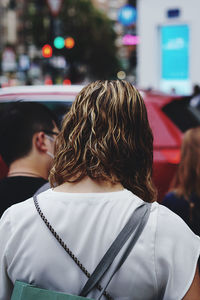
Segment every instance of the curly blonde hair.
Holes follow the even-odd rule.
[[[152,182],[153,144],[153,138],[151,129],[149,125],[145,104],[138,90],[128,82],[121,80],[107,80],[93,82],[82,89],[73,103],[70,110],[65,116],[63,122],[61,131],[56,141],[54,163],[50,173],[50,180],[52,187],[67,182],[76,182],[87,176],[95,180],[108,181],[112,183],[120,182],[125,187],[147,202],[152,202],[156,197],[156,192]]]

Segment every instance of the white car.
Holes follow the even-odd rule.
[[[34,86],[19,86],[0,88],[0,105],[4,105],[2,104],[15,101],[31,101],[43,103],[57,115],[59,121],[61,121],[62,116],[68,111],[77,94],[83,87],[83,85],[38,85]]]

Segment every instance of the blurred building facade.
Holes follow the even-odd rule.
[[[17,13],[15,9],[15,3],[14,1],[6,0],[1,0],[0,3],[0,32],[1,36],[0,43],[0,49],[1,51],[6,44],[15,45],[17,41]]]
[[[106,13],[109,18],[114,21],[117,21],[118,17],[118,13],[120,8],[126,4],[127,4],[127,0],[117,0],[119,1],[113,0],[92,0],[93,4],[99,9]]]
[[[140,87],[157,89],[166,92],[176,91],[177,94],[191,94],[193,86],[200,83],[200,61],[199,57],[200,49],[200,41],[199,36],[200,20],[199,16],[200,4],[200,0],[170,0],[166,1],[154,0],[138,0],[138,31],[141,41],[138,48],[138,60],[137,73],[138,83]]]

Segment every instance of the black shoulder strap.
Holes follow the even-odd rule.
[[[43,213],[39,205],[36,194],[34,194],[33,198],[35,206],[36,209],[39,215],[44,222],[47,227],[51,232],[56,239],[63,248],[73,260],[82,271],[89,279],[91,275],[84,266],[79,260],[73,253],[69,248],[67,245],[61,238],[51,225]],[[104,296],[109,300],[113,300],[112,298],[107,291],[104,291]],[[102,288],[100,284],[99,284],[95,287],[100,291],[102,291],[103,288]]]

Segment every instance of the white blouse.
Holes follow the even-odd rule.
[[[163,206],[156,202],[152,205],[150,217],[147,224],[138,241],[120,270],[116,273],[107,289],[115,300],[152,300],[160,299],[169,300],[177,300],[182,299],[188,290],[194,277],[196,266],[200,253],[200,238],[193,233],[181,218]],[[34,284],[39,287],[74,294],[79,294],[87,279],[85,275],[63,249],[43,222],[36,210],[32,198],[12,206],[5,212],[0,221],[0,300],[6,300],[10,299],[15,279]],[[127,221],[132,213],[143,201],[127,190],[109,193],[68,193],[56,192],[50,189],[37,196],[40,207],[53,227],[90,273],[92,272]],[[95,288],[87,297],[95,298],[98,292]],[[105,278],[100,282],[103,287]]]

